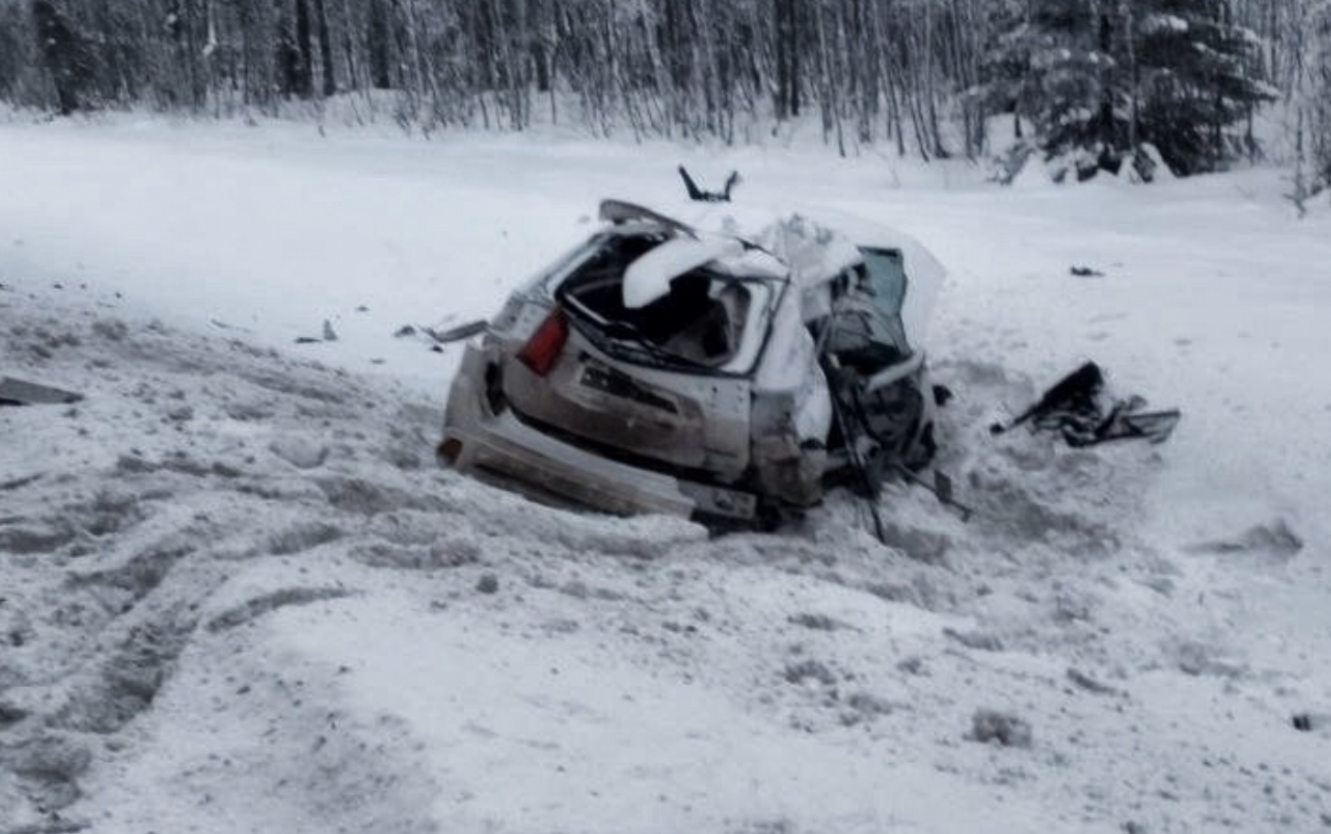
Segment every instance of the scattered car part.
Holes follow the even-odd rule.
[[[332,325],[330,320],[324,319],[322,324],[320,337],[304,336],[295,337],[292,341],[296,344],[314,344],[338,341],[338,336]]]
[[[0,406],[48,405],[55,404],[72,404],[82,400],[84,395],[54,387],[10,377],[1,377],[0,382]]]
[[[1108,400],[1104,394],[1105,378],[1101,369],[1095,362],[1087,362],[1053,385],[1034,403],[1006,424],[996,423],[989,428],[996,436],[1029,421],[1035,429],[1059,432],[1070,446],[1082,447],[1119,439],[1145,439],[1152,443],[1161,443],[1168,439],[1181,417],[1181,412],[1177,409],[1148,412],[1141,411],[1146,401],[1137,395],[1121,400]]]
[[[439,330],[426,326],[420,326],[419,330],[427,335],[437,344],[448,344],[470,338],[481,333],[486,329],[487,323],[484,319],[469,321],[444,330]]]
[[[708,191],[701,189],[689,174],[683,165],[679,165],[678,171],[684,182],[689,199],[696,202],[730,202],[732,189],[741,181],[737,171],[732,171],[720,192]]]

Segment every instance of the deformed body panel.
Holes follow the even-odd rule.
[[[825,481],[859,455],[847,454],[847,442],[868,443],[876,455],[908,461],[931,436],[932,408],[918,326],[912,327],[911,301],[922,285],[941,278],[941,267],[911,238],[868,226],[850,236],[801,214],[764,227],[749,241],[734,234],[736,222],[725,217],[722,233],[707,232],[635,205],[608,201],[601,211],[610,224],[513,296],[483,335],[469,343],[449,398],[441,456],[457,468],[614,513],[653,512],[752,521],[779,507],[803,507],[820,501]]]

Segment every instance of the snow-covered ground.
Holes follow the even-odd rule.
[[[922,170],[881,155],[842,160],[801,148],[728,150],[596,144],[565,136],[457,137],[427,142],[367,131],[321,135],[309,127],[170,126],[155,123],[0,125],[0,373],[84,392],[80,404],[0,410],[0,832],[703,832],[759,834],[830,832],[1317,831],[1331,828],[1331,390],[1323,363],[1331,348],[1331,209],[1296,222],[1278,173],[1260,170],[1138,188],[1115,184],[994,189],[962,166]],[[395,333],[404,325],[444,325],[491,313],[512,286],[587,233],[600,196],[675,200],[679,161],[712,182],[740,168],[738,198],[754,204],[817,203],[897,225],[923,239],[952,270],[929,338],[937,377],[954,389],[941,464],[977,513],[965,524],[923,492],[894,486],[882,502],[894,547],[876,543],[853,499],[838,495],[794,530],[717,537],[678,519],[611,519],[550,509],[435,468],[431,452],[456,354]],[[1025,431],[994,438],[986,429],[1086,357],[1103,363],[1115,388],[1185,412],[1171,441],[1073,450]],[[294,344],[328,321],[338,341]]]

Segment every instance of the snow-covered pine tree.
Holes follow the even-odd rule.
[[[1134,7],[1135,62],[1131,69],[1138,101],[1136,135],[1156,146],[1166,163],[1177,173],[1186,174],[1214,170],[1248,149],[1228,129],[1248,116],[1259,103],[1275,98],[1275,92],[1259,78],[1258,39],[1253,32],[1235,24],[1229,0],[1135,0]]]
[[[1123,76],[1124,31],[1117,21],[1118,4],[1112,0],[1030,0],[1025,6],[1007,10],[1013,27],[1003,32],[1002,21],[989,64],[994,79],[987,92],[1008,99],[1015,115],[1027,117],[1035,129],[1035,142],[1051,162],[1057,179],[1069,174],[1085,180],[1101,170],[1118,171],[1129,139],[1122,105],[1128,98],[1127,81]]]
[[[1245,149],[1230,127],[1250,115],[1252,108],[1275,95],[1258,77],[1257,38],[1252,32],[1234,23],[1230,0],[1031,0],[1024,9],[1025,19],[997,28],[996,43],[990,54],[988,94],[1007,99],[1016,113],[1028,112],[1037,129],[1038,145],[1055,165],[1056,176],[1072,172],[1082,180],[1102,170],[1116,173],[1129,161],[1143,178],[1151,179],[1154,157],[1142,151],[1145,144],[1154,145],[1171,169],[1184,174],[1213,170]]]
[[[1023,122],[1031,120],[1035,101],[1039,100],[1036,94],[1037,80],[1031,69],[1031,54],[1037,47],[1038,34],[1031,24],[1028,4],[1019,0],[995,0],[984,11],[983,22],[986,35],[980,66],[983,81],[974,92],[987,113],[994,114],[1012,114],[1013,120],[1014,140],[1020,141],[1026,138]]]
[[[1045,151],[1055,156],[1062,153],[1060,126],[1067,113],[1080,112],[1079,101],[1089,90],[1089,84],[1081,83],[1087,60],[1068,46],[1078,22],[1071,15],[1059,16],[1060,9],[1066,14],[1072,7],[1064,3],[1026,0],[996,0],[985,8],[983,20],[986,35],[980,67],[983,80],[972,93],[986,114],[1012,116],[1012,140],[999,161],[998,181],[1009,183],[1037,152]]]

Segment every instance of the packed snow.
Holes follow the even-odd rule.
[[[78,403],[0,409],[0,832],[715,832],[720,833],[1317,831],[1331,829],[1331,433],[1331,386],[1321,365],[1331,346],[1331,207],[1297,221],[1279,171],[1254,170],[1139,187],[1117,182],[1060,188],[1031,177],[1003,190],[960,163],[925,168],[874,154],[844,161],[803,146],[739,149],[599,143],[562,135],[414,139],[380,132],[115,121],[32,124],[15,118],[0,129],[0,374],[83,393]],[[951,387],[938,463],[975,514],[966,522],[920,488],[891,484],[881,502],[890,544],[878,543],[856,498],[842,494],[780,533],[717,535],[672,517],[613,518],[546,507],[436,467],[432,454],[458,346],[438,347],[427,333],[494,312],[510,289],[590,233],[598,199],[676,200],[680,161],[703,181],[741,170],[737,201],[814,204],[898,227],[923,241],[950,269],[927,342],[937,380]],[[988,432],[1086,358],[1103,364],[1115,390],[1185,414],[1171,440],[1071,449],[1046,434]]]

